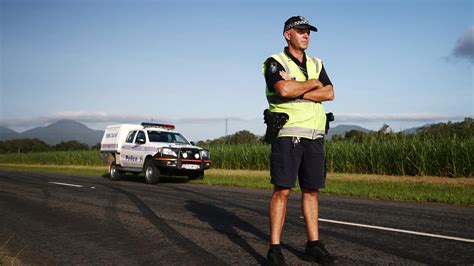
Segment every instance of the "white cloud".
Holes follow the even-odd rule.
[[[408,113],[386,114],[371,114],[349,113],[339,113],[335,115],[335,121],[339,123],[342,122],[389,122],[393,121],[416,122],[431,122],[440,121],[457,120],[461,120],[468,116],[464,115],[447,115],[427,113]]]
[[[247,119],[236,117],[211,117],[201,118],[197,117],[175,118],[167,118],[150,115],[136,114],[137,115],[121,114],[112,114],[104,112],[93,112],[79,111],[77,112],[62,112],[46,116],[23,118],[10,118],[0,119],[0,126],[7,127],[21,127],[25,128],[43,126],[53,123],[59,120],[72,120],[83,123],[106,123],[110,124],[131,123],[138,123],[146,121],[148,122],[152,121],[158,123],[170,123],[193,124],[209,124],[222,123],[226,119],[229,121],[250,121]]]

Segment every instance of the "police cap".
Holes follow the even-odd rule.
[[[292,16],[285,22],[284,27],[284,32],[290,30],[291,28],[304,29],[308,29],[312,31],[317,31],[317,28],[314,26],[310,25],[308,20],[304,17],[300,16]]]

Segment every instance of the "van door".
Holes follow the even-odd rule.
[[[133,130],[128,133],[125,143],[122,145],[121,154],[121,165],[125,167],[128,167],[133,166],[133,161],[134,159],[133,154],[133,150],[135,145],[134,141],[138,131],[137,130]]]
[[[134,146],[132,147],[131,154],[131,166],[139,168],[143,168],[144,161],[145,155],[145,148],[147,141],[145,134],[145,132],[140,130],[137,134],[134,142]]]

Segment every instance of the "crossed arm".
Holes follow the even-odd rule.
[[[275,83],[274,88],[278,95],[285,98],[297,98],[299,97],[308,100],[316,102],[330,101],[334,100],[334,91],[332,85],[328,85],[324,86],[320,81],[315,79],[304,81],[299,81],[291,80],[290,76],[284,71],[279,71],[280,74],[284,80],[281,80]]]

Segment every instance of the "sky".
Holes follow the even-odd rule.
[[[265,96],[265,82],[261,71],[262,63],[272,54],[281,52],[286,45],[282,34],[284,21],[294,15],[304,16],[319,30],[312,34],[307,53],[321,59],[334,86],[336,100],[324,103],[326,111],[334,113],[336,121],[332,126],[343,124],[358,125],[375,131],[387,123],[395,131],[435,122],[458,121],[474,116],[473,72],[474,58],[474,0],[384,0],[282,1],[278,0],[240,1],[89,0],[0,0],[0,125],[20,132],[34,127],[47,125],[61,119],[72,119],[101,130],[111,124],[150,122],[175,124],[178,130],[193,141],[212,139],[246,129],[258,135],[264,135],[263,111],[268,105]]]

